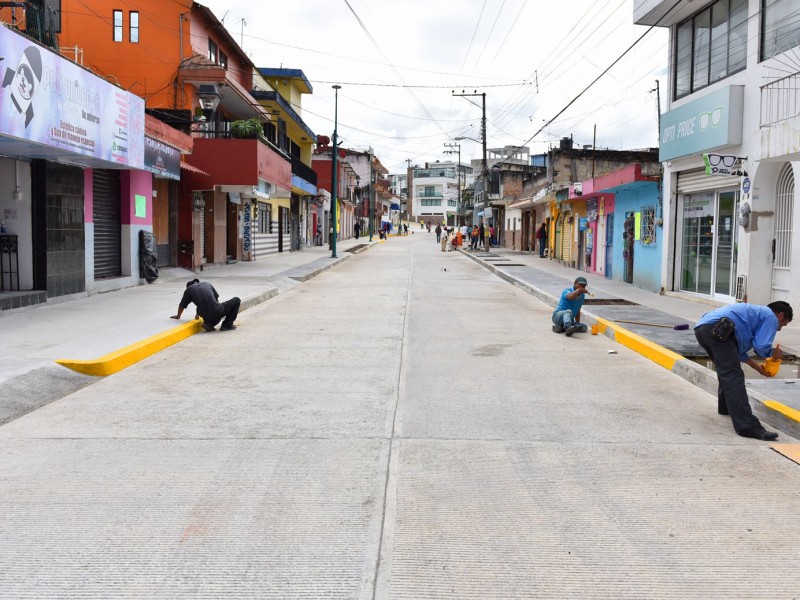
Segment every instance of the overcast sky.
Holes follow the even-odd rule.
[[[481,99],[452,97],[452,91],[486,93],[488,147],[527,145],[533,154],[544,152],[561,138],[573,136],[576,144],[591,144],[595,124],[598,148],[628,149],[658,146],[655,80],[660,79],[663,108],[667,62],[667,30],[656,28],[544,131],[535,135],[649,28],[632,24],[633,0],[201,0],[224,24],[257,66],[301,69],[313,85],[313,95],[304,95],[302,116],[315,134],[332,136],[334,125],[334,84],[339,84],[338,132],[343,145],[356,148],[371,146],[390,172],[403,172],[409,159],[415,164],[451,159],[443,152],[456,136],[480,137]],[[480,143],[461,141],[462,163],[481,156]]]

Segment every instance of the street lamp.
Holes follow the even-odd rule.
[[[372,192],[373,190],[372,185],[373,181],[372,160],[372,153],[368,154],[369,160],[369,176],[368,189],[369,213],[370,217],[369,226],[369,241],[372,242],[373,241],[374,219],[374,203],[372,197]]]
[[[337,216],[338,194],[337,183],[338,131],[338,91],[342,87],[339,85],[333,85],[332,87],[335,91],[335,111],[333,141],[332,174],[332,230],[332,245],[331,243],[332,253],[331,258],[337,258],[337,250],[336,246],[337,236]]]

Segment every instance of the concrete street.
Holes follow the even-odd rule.
[[[0,426],[0,598],[455,598],[494,599],[519,598],[800,598],[799,465],[772,450],[769,444],[736,436],[728,418],[716,415],[716,397],[603,336],[552,334],[549,306],[459,253],[442,253],[433,234],[418,233],[379,244],[241,314],[236,332],[200,334]],[[179,281],[164,302],[176,306]],[[799,441],[783,433],[777,442],[795,444]],[[137,313],[133,302],[120,318]]]

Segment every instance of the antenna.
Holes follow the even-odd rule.
[[[243,50],[243,30],[245,25],[247,25],[247,22],[245,18],[241,18],[241,29],[240,46]]]
[[[224,25],[225,18],[227,17],[227,14],[231,11],[229,10],[228,9],[221,19],[220,22]]]

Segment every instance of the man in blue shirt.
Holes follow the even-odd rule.
[[[586,289],[588,283],[585,277],[579,277],[575,280],[572,288],[566,288],[562,293],[558,304],[552,315],[553,329],[554,333],[564,333],[569,337],[578,332],[586,332],[588,328],[585,324],[580,323],[580,313],[584,300],[584,295],[590,292]]]
[[[794,318],[792,307],[786,302],[778,301],[765,306],[742,303],[721,307],[703,315],[695,326],[695,335],[700,345],[706,350],[716,367],[718,378],[718,413],[724,415],[730,415],[734,428],[738,435],[766,441],[777,439],[778,434],[765,429],[753,414],[745,386],[745,377],[740,362],[745,362],[762,375],[767,375],[762,365],[746,354],[752,349],[761,358],[771,357],[781,359],[783,354],[779,346],[773,349],[772,344],[777,332]],[[714,334],[715,327],[725,318],[729,319],[735,328],[726,337]]]

